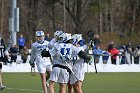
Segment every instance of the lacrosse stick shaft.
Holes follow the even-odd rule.
[[[95,72],[97,75],[97,69],[95,61],[94,62]]]

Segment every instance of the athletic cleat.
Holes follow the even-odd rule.
[[[7,87],[3,85],[0,85],[0,90],[2,90]]]

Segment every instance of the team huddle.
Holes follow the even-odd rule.
[[[54,34],[54,38],[49,42],[45,40],[44,39],[44,32],[42,31],[38,31],[36,32],[37,40],[36,42],[32,44],[30,62],[29,62],[32,67],[35,67],[35,62],[37,67],[39,73],[40,73],[41,80],[44,93],[55,93],[54,88],[55,83],[58,83],[59,85],[59,92],[62,93],[66,93],[66,88],[68,84],[68,93],[83,93],[82,90],[82,82],[84,79],[84,63],[87,62],[87,63],[92,61],[93,59],[94,58],[90,55],[86,54],[85,50],[82,46],[81,48],[80,44],[79,44],[82,39],[82,35],[80,34],[76,34],[72,35],[69,33],[65,33],[60,30],[61,31],[56,31]],[[51,57],[51,62],[50,60]],[[47,71],[47,76],[46,74]],[[48,91],[47,89],[48,86]]]

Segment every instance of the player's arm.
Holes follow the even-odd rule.
[[[44,57],[51,57],[51,55],[49,51],[49,50],[44,49],[44,50],[41,51],[41,56]]]
[[[31,66],[31,67],[35,67],[35,63],[34,63],[36,56],[35,54],[36,50],[33,44],[31,50],[31,55],[29,63]]]
[[[49,42],[48,47],[50,49],[52,49],[54,47],[54,43],[55,44],[57,39],[55,38],[54,38]]]
[[[93,60],[93,56],[92,55],[88,55],[82,48],[78,48],[74,46],[72,47],[74,51],[74,55],[78,55],[80,58],[84,59],[87,63],[92,61]]]
[[[92,61],[93,57],[92,55],[89,55],[85,52],[81,50],[78,54],[78,56],[86,61],[87,63]]]

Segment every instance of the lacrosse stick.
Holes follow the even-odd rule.
[[[78,80],[77,76],[75,74],[72,69],[70,69],[70,67],[67,61],[62,59],[62,61],[66,63],[67,67],[69,68],[74,77]]]
[[[97,75],[97,69],[95,61],[94,62],[95,72]]]
[[[75,74],[72,69],[71,70],[67,62],[65,60],[65,62],[67,66],[71,71],[71,72],[76,79],[78,80],[77,76]]]
[[[97,74],[97,69],[95,61],[96,60],[92,58],[92,59],[89,63],[89,64],[93,63],[94,60],[95,73]]]
[[[31,76],[35,76],[36,74],[35,67],[31,67],[31,71],[30,74]]]

